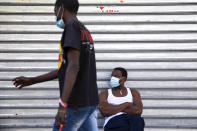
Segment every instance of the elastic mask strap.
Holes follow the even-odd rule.
[[[60,10],[62,7],[61,5],[60,7],[57,14],[57,18],[58,18],[60,11]],[[61,18],[61,20],[63,16],[63,12]],[[64,12],[64,7],[63,10]]]

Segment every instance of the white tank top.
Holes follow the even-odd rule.
[[[108,89],[108,93],[107,102],[110,104],[115,105],[119,105],[123,103],[128,102],[132,103],[133,102],[133,98],[130,88],[126,88],[127,90],[127,95],[123,97],[117,97],[112,94],[112,89]],[[124,113],[125,112],[119,112],[119,113],[112,115],[108,117],[105,117],[105,120],[103,128],[104,127],[110,119],[118,115],[120,115]]]

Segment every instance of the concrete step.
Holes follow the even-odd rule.
[[[159,89],[161,90],[141,90],[140,93],[142,97],[142,98],[163,99],[176,99],[174,98],[181,99],[187,99],[185,98],[191,99],[195,99],[197,95],[197,91],[191,91],[171,90]],[[59,97],[59,91],[58,89],[56,90],[23,90],[4,90],[0,92],[0,96],[5,97],[22,97],[20,96],[27,97],[33,97],[50,96],[54,98],[55,97]]]
[[[196,91],[197,89],[196,87],[188,87],[186,88],[188,89],[184,89],[187,87],[174,87],[169,88],[165,87],[167,88],[155,87],[146,87],[148,88],[142,87],[128,87],[131,88],[136,89],[141,92],[141,91],[154,90],[156,91],[167,90],[165,91],[169,90],[173,91],[175,90],[184,91],[188,90],[186,91]],[[59,90],[59,89],[58,85],[56,85],[54,84],[58,81],[53,81],[53,83],[52,83],[53,85],[50,85],[46,84],[45,86],[41,85],[37,86],[39,85],[35,85],[33,86],[34,85],[26,87],[25,87],[21,90]],[[15,85],[8,85],[10,86],[5,87],[7,86],[1,87],[0,85],[0,90],[4,91],[7,90],[20,90],[17,88],[13,86]],[[98,84],[98,87],[99,91],[103,91],[109,89],[109,85],[105,85],[107,86],[105,87],[102,86],[101,88],[101,84]],[[0,99],[3,99],[7,97],[1,96],[0,95]],[[46,97],[43,97],[43,99],[46,99]],[[9,98],[12,99],[12,98],[13,97]],[[20,99],[19,96],[18,99]],[[108,84],[107,81],[106,83]],[[187,98],[190,99],[192,98]],[[9,99],[8,97],[7,99]],[[179,99],[178,97],[177,99]]]
[[[148,123],[147,121],[146,126],[148,128],[163,128],[161,127],[166,128],[181,128],[185,129],[183,128],[193,129],[197,129],[196,121],[190,121],[189,123],[189,119],[187,122],[183,120],[182,123],[180,120],[178,124],[177,122],[179,121],[175,120],[172,120],[174,121],[151,121],[151,123]],[[44,120],[46,119],[39,120],[38,118],[36,122],[32,121],[26,121],[25,123],[23,122],[19,124],[20,123],[14,124],[0,124],[1,128],[21,128],[21,127],[25,128],[26,126],[26,128],[30,127],[28,128],[40,127],[44,128],[45,127],[52,127],[52,126],[54,122],[54,117],[52,122],[48,123]],[[102,127],[103,123],[103,119],[96,121],[98,122],[98,126],[101,127]],[[173,122],[174,122],[174,124],[170,123]],[[38,122],[40,123],[37,123]]]
[[[121,43],[122,46],[120,48],[118,44],[108,44],[108,45],[100,43],[99,44],[95,43],[94,46],[97,54],[98,53],[104,53],[111,52],[111,53],[119,51],[120,52],[131,52],[129,53],[135,52],[139,52],[143,53],[150,52],[173,52],[186,52],[190,51],[192,52],[197,50],[197,48],[196,44],[191,43],[183,44],[185,43],[177,44],[169,44],[167,47],[166,44],[146,44],[140,43],[142,44],[125,43]],[[49,44],[32,44],[28,43],[30,44],[8,44],[0,44],[1,46],[0,51],[3,53],[58,53],[59,45],[58,43],[54,44],[50,44],[50,47]],[[45,33],[48,34],[48,32]]]
[[[31,127],[35,126],[40,127],[47,126],[49,127],[54,124],[55,118],[47,119],[33,118],[35,119],[12,119],[14,120],[9,119],[3,120],[0,126],[5,128],[14,127],[20,127],[22,126]],[[183,119],[173,120],[155,119],[157,120],[151,119],[145,119],[146,125],[146,127],[157,127],[158,129],[158,125],[162,125],[164,127],[165,125],[169,125],[168,128],[171,127],[175,127],[173,128],[180,127],[185,127],[185,128],[189,127],[189,126],[193,128],[197,128],[195,125],[196,125],[196,120]],[[103,120],[98,120],[99,127],[102,127],[103,123]]]
[[[158,32],[163,33],[177,32],[178,33],[190,31],[196,32],[197,28],[195,24],[177,24],[179,25],[173,24],[163,24],[155,25],[145,24],[139,25],[141,24],[137,25],[93,25],[87,25],[86,27],[93,33],[117,33],[117,32],[126,33],[130,32],[131,33],[154,33]],[[6,24],[8,25],[0,25],[0,32],[3,33],[14,33],[16,32],[24,34],[25,33],[60,33],[63,31],[62,30],[53,25],[35,25],[31,26],[27,25],[12,25]],[[131,47],[132,45],[135,47],[135,45],[136,44],[132,43],[127,46],[122,46],[118,48]],[[165,48],[169,48],[173,46],[175,46],[173,44],[169,44],[169,47],[168,46],[162,47]],[[158,44],[154,44],[154,46],[148,46],[150,48],[156,48]],[[194,49],[197,47],[190,45],[192,46],[185,47],[183,44],[183,47],[188,48],[189,48],[193,47]],[[118,26],[120,28],[114,28],[114,26]],[[106,44],[108,45],[105,44],[105,46],[109,46],[110,43]],[[143,45],[139,44],[137,46],[141,46]],[[186,43],[184,44],[188,44],[190,43]],[[177,48],[179,47],[175,47],[173,48]],[[158,43],[161,44],[162,46],[162,43]],[[27,46],[26,44],[24,47]],[[95,48],[98,49],[99,47]],[[163,28],[160,27],[162,26]],[[181,43],[176,43],[179,44]],[[144,45],[145,46],[146,48],[146,45]]]
[[[115,61],[130,61],[128,62],[135,61],[145,61],[149,62],[153,61],[158,62],[165,61],[163,62],[170,61],[175,61],[186,62],[196,61],[197,57],[196,59],[197,53],[195,52],[186,52],[166,53],[160,52],[162,53],[96,53],[96,57],[97,61],[110,61],[108,60]],[[58,53],[0,53],[0,57],[1,61],[31,61],[29,60],[34,61],[50,61],[57,62],[58,60]],[[13,54],[15,57],[15,59],[13,59]]]
[[[196,129],[181,129],[167,128],[163,129],[165,128],[145,128],[144,131],[196,131]],[[4,131],[14,131],[12,130],[17,131],[36,131],[34,130],[39,131],[50,131],[53,129],[51,128],[17,128],[19,129],[15,128],[13,129],[4,129]],[[99,128],[99,131],[103,131],[103,129],[101,128]]]
[[[30,128],[32,127],[28,128],[28,127],[23,128],[25,127],[22,127],[18,128],[0,128],[1,130],[6,131],[52,131],[52,126],[51,128],[47,127],[39,127],[41,128],[37,127]],[[101,128],[99,128],[99,131],[103,131],[103,129]],[[186,129],[186,131],[187,131],[187,130]]]
[[[97,15],[93,14],[89,14],[89,16],[88,17],[84,15],[78,15],[78,19],[84,23],[89,25],[92,24],[101,25],[99,24],[111,25],[123,23],[129,23],[127,24],[136,23],[140,24],[149,23],[168,23],[168,24],[177,22],[181,24],[185,24],[189,23],[194,25],[197,19],[196,14],[190,14],[189,17],[186,15],[181,14],[177,15],[172,14],[168,15],[163,14],[161,15],[139,15],[125,14],[119,15],[117,18],[117,15],[107,15],[99,15],[99,18]],[[9,14],[11,15],[0,15],[0,23],[8,24],[13,23],[20,23],[21,25],[31,23],[41,24],[48,25],[54,25],[55,16],[53,15],[47,14],[43,16],[43,15],[36,14],[28,15],[19,14],[17,15],[13,15]],[[190,35],[192,34],[187,34]]]
[[[51,128],[17,128],[5,129],[4,127],[3,131],[36,131],[34,130],[39,131],[50,131],[53,129]],[[170,128],[145,128],[144,131],[196,131],[196,129],[184,129]],[[101,128],[99,128],[99,131],[103,131],[103,129]]]
[[[124,2],[127,4],[147,4],[147,5],[151,4],[155,5],[154,4],[158,5],[159,4],[177,4],[184,3],[182,4],[193,3],[191,4],[197,3],[195,0],[139,0],[141,1],[136,0],[128,1],[130,0]],[[54,4],[54,0],[43,1],[37,0],[7,0],[4,2],[1,3],[5,3],[16,4],[14,3],[21,4],[40,4],[38,5],[43,4],[49,4],[53,5]],[[79,0],[79,3],[84,4],[96,4],[101,3],[99,0],[92,1],[86,0]],[[120,1],[118,0],[112,0],[110,1],[103,1],[102,3],[105,4],[120,4]]]
[[[85,13],[103,13],[103,10],[105,13],[109,13],[105,10],[114,10],[116,11],[110,13],[143,13],[147,14],[161,13],[178,13],[193,12],[197,11],[196,9],[197,7],[196,5],[190,6],[192,5],[180,5],[172,6],[174,5],[168,6],[170,5],[162,6],[132,6],[128,5],[128,6],[121,5],[111,6],[112,5],[104,6],[104,8],[102,10],[94,5],[81,5],[78,11],[78,14]],[[38,13],[53,14],[54,12],[54,5],[50,6],[29,6],[27,9],[26,6],[9,6],[2,5],[4,6],[0,6],[0,12],[5,13],[28,13]]]
[[[173,40],[183,40],[181,41],[188,40],[196,40],[197,34],[196,32],[191,34],[187,33],[180,34],[176,33],[168,34],[126,34],[122,35],[121,33],[117,34],[92,34],[94,41],[159,41],[166,40],[164,41]],[[53,41],[57,41],[61,39],[61,34],[56,34],[56,33],[54,34],[1,34],[0,37],[0,41],[46,41],[44,40]]]
[[[190,108],[184,109],[167,109],[167,110],[162,108],[158,109],[150,109],[144,108],[142,116],[148,119],[168,119],[166,118],[173,119],[179,119],[196,118],[197,116],[196,109],[188,109]],[[0,109],[0,118],[4,118],[11,119],[11,118],[20,119],[24,117],[28,118],[34,116],[40,116],[45,115],[54,116],[57,112],[57,105],[56,108],[36,108],[38,109],[32,108],[26,109],[22,109],[14,108],[16,109],[10,108],[5,110],[4,108]],[[103,117],[97,109],[98,117],[99,118],[103,118]]]
[[[193,70],[193,71],[197,70],[197,62],[179,62],[175,63],[171,62],[99,62],[99,61],[96,63],[97,67],[97,71],[110,71],[118,65],[119,66],[124,67],[129,71],[140,71],[138,70],[145,71],[153,71],[151,70],[158,71],[167,71],[165,70],[174,71],[189,71]],[[57,62],[51,62],[47,61],[39,62],[26,62],[28,61],[15,62],[9,61],[11,62],[0,62],[0,71],[6,72],[7,71],[11,72],[16,72],[35,71],[49,71],[57,68]],[[47,64],[47,68],[46,66]]]
[[[4,99],[6,100],[1,100],[0,107],[4,108],[8,108],[27,107],[40,107],[44,106],[49,107],[57,107],[58,105],[58,100],[57,98],[55,99],[41,99],[19,100],[10,100]],[[143,102],[144,108],[177,108],[182,108],[191,109],[189,108],[197,109],[197,100],[148,100],[144,99]],[[50,92],[52,96],[53,96],[52,92]],[[44,94],[43,92],[40,94]],[[196,114],[197,116],[197,111]],[[194,115],[193,113],[192,115]]]
[[[132,70],[134,71],[128,71],[128,76],[127,81],[134,80],[169,80],[196,80],[197,78],[197,71],[187,70],[189,71],[182,70],[184,71],[171,71],[173,70],[167,71],[156,71],[152,70],[142,71],[136,71]],[[21,76],[35,76],[47,73],[50,71],[31,71],[31,69],[27,72],[14,72],[7,71],[1,72],[0,79],[1,80],[10,80],[16,77]],[[111,77],[111,72],[113,71],[109,70],[111,71],[99,71],[97,72],[97,76],[98,80],[109,80]],[[50,70],[56,70],[54,69],[56,68],[52,69]]]
[[[191,88],[196,89],[197,87],[197,81],[137,81],[132,80],[132,81],[126,81],[127,87],[141,89],[156,89],[154,90],[160,89],[162,88],[163,90],[168,89],[168,90],[172,89],[172,90],[176,89],[178,90],[193,89]],[[53,80],[55,81],[51,81],[40,83],[26,87],[23,88],[23,90],[33,90],[31,89],[37,90],[35,89],[44,90],[50,88],[54,89],[58,89],[58,84],[57,80]],[[1,90],[15,90],[12,88],[14,88],[13,84],[11,80],[10,78],[10,80],[0,81],[0,86]],[[107,89],[109,86],[109,81],[98,80],[97,83],[100,89]]]

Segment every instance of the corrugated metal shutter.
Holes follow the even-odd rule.
[[[88,0],[80,0],[81,5],[78,16],[79,19],[84,22],[92,33],[95,43],[98,73],[98,83],[100,91],[107,88],[111,70],[115,67],[122,66],[128,69],[129,75],[127,86],[133,88],[137,88],[143,97],[144,109],[143,115],[146,122],[146,131],[197,131],[197,54],[197,0],[96,0],[92,1]],[[58,84],[56,80],[27,87],[22,90],[14,89],[11,80],[16,76],[35,76],[52,70],[57,67],[58,48],[61,32],[54,24],[53,7],[55,0],[1,0],[0,3],[0,99],[0,130],[3,131],[49,131],[52,125],[56,111],[58,95]],[[103,120],[100,114],[97,119],[101,128]]]

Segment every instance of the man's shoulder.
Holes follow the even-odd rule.
[[[108,90],[106,90],[101,92],[100,92],[99,96],[108,96]]]
[[[140,95],[139,91],[138,90],[134,88],[130,88],[131,93],[134,95],[137,94],[135,95]]]
[[[85,26],[77,19],[73,19],[75,18],[71,19],[66,23],[66,27],[68,27],[81,28],[83,26]]]

